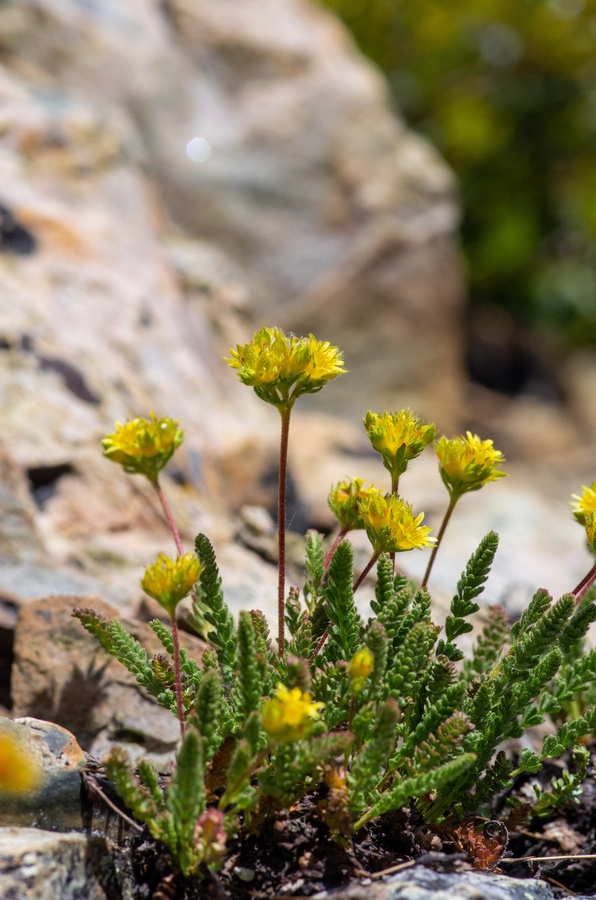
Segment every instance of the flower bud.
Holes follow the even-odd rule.
[[[415,417],[410,409],[405,409],[393,414],[368,412],[363,422],[373,448],[382,456],[383,464],[395,481],[405,472],[409,461],[415,459],[435,437],[436,431],[434,424],[424,424],[421,419]]]
[[[173,560],[163,553],[159,554],[157,561],[146,569],[141,585],[145,592],[159,602],[162,607],[173,617],[178,603],[188,595],[201,574],[202,566],[197,557],[190,551]]]
[[[145,475],[152,483],[156,483],[158,474],[166,465],[184,438],[184,431],[178,428],[178,421],[165,417],[157,420],[155,415],[151,412],[149,420],[138,418],[132,420],[123,425],[117,421],[115,432],[106,436],[102,441],[105,456],[115,462],[121,464],[127,473]]]
[[[373,657],[369,649],[366,647],[358,651],[351,659],[348,669],[348,675],[350,683],[350,688],[353,694],[359,693],[364,687],[367,680],[373,669]]]
[[[507,475],[498,468],[504,461],[502,453],[494,448],[491,440],[483,440],[467,431],[465,437],[458,437],[450,440],[445,437],[439,438],[435,445],[441,477],[452,497],[458,497],[467,492],[479,490],[485,484]]]

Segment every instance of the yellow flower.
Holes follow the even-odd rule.
[[[237,345],[236,350],[230,349],[232,358],[226,360],[232,368],[238,369],[238,376],[245,385],[252,386],[259,397],[281,409],[289,409],[301,394],[318,392],[329,381],[345,373],[343,358],[338,348],[326,342],[317,341],[312,334],[308,338],[288,337],[278,329],[264,327],[254,335],[253,340],[245,345]]]
[[[383,457],[383,464],[391,474],[394,481],[405,472],[408,462],[416,458],[435,437],[436,429],[433,424],[425,424],[419,419],[415,417],[409,408],[392,414],[368,412],[363,422],[372,446]]]
[[[265,701],[262,708],[262,720],[263,726],[270,740],[276,742],[288,742],[297,740],[308,736],[315,720],[320,718],[319,710],[324,707],[324,703],[312,701],[310,694],[301,692],[300,687],[295,687],[290,690],[279,683],[275,696],[271,699]]]
[[[160,553],[155,563],[147,568],[141,583],[142,588],[147,594],[157,600],[168,612],[172,617],[178,603],[188,595],[201,574],[202,566],[197,557],[192,552],[188,552],[172,561],[165,553]]]
[[[449,439],[442,437],[436,442],[435,447],[438,458],[441,477],[451,495],[457,497],[467,492],[478,490],[485,484],[507,475],[497,468],[504,462],[503,454],[495,449],[491,440],[482,440],[468,431],[465,436]]]
[[[357,652],[351,660],[348,669],[348,674],[351,691],[355,694],[360,692],[364,687],[367,680],[373,669],[373,657],[369,649],[365,647]]]
[[[0,796],[2,792],[14,794],[24,794],[34,789],[40,778],[39,768],[22,740],[11,728],[0,726]]]
[[[126,472],[142,474],[155,484],[159,471],[164,468],[184,438],[184,431],[178,428],[178,421],[165,417],[158,420],[152,412],[149,419],[136,418],[123,425],[117,421],[115,432],[106,436],[102,441],[105,456],[123,466]]]
[[[585,524],[586,518],[589,514],[596,511],[596,482],[593,482],[590,488],[582,484],[582,495],[572,494],[573,502],[570,504],[573,509],[573,513],[576,519],[581,525]]]
[[[410,505],[393,494],[387,495],[379,491],[370,492],[360,503],[360,513],[369,539],[376,555],[385,552],[399,552],[432,545],[436,539],[427,537],[432,528],[420,525],[424,517],[424,512],[414,517]]]
[[[338,483],[336,487],[332,488],[328,497],[328,504],[343,530],[363,529],[364,525],[359,512],[359,502],[374,489],[372,483],[369,489],[363,489],[364,479],[356,478],[349,478]]]

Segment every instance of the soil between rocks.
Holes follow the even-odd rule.
[[[119,847],[133,876],[136,900],[222,900],[229,898],[257,898],[310,897],[324,891],[333,891],[372,877],[388,869],[415,861],[442,871],[473,869],[473,860],[460,850],[445,831],[430,832],[414,808],[390,812],[365,826],[345,848],[331,838],[328,827],[319,819],[317,804],[325,792],[322,786],[289,811],[281,811],[263,823],[255,834],[240,833],[228,842],[228,851],[220,871],[214,874],[204,870],[202,878],[186,879],[173,871],[167,848],[153,839],[146,828],[139,835],[129,831]],[[596,784],[594,780],[596,743],[591,747],[592,759],[581,798],[547,818],[533,819],[509,838],[496,870],[512,877],[523,879],[541,878],[549,883],[556,899],[575,895],[596,896],[596,859],[581,860],[576,856],[596,853]],[[517,793],[531,778],[522,776],[513,786]],[[540,861],[506,862],[521,857],[541,857]]]

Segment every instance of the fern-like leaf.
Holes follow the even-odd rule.
[[[257,655],[257,644],[255,631],[250,613],[246,611],[242,611],[239,616],[237,639],[237,679],[235,687],[235,694],[240,713],[241,720],[247,719],[251,712],[259,708],[261,700],[261,683]]]
[[[205,762],[209,762],[213,757],[221,742],[221,725],[222,705],[224,701],[219,671],[210,668],[204,675],[195,698],[193,721],[202,739],[203,745],[203,754]]]
[[[209,640],[215,646],[224,679],[224,687],[228,686],[235,666],[236,632],[234,621],[225,602],[221,585],[221,581],[213,547],[205,535],[199,534],[195,541],[195,550],[203,567],[196,592],[196,598],[193,602],[199,603],[199,612],[212,627],[209,633]]]
[[[328,579],[324,591],[326,606],[331,622],[328,629],[329,633],[325,656],[329,660],[335,662],[341,659],[348,660],[356,650],[360,637],[362,624],[354,603],[353,580],[353,552],[351,544],[346,540],[338,545],[329,566]]]
[[[353,761],[351,770],[348,775],[348,784],[350,788],[350,798],[349,807],[352,812],[358,812],[366,806],[371,792],[379,782],[382,773],[395,745],[397,724],[399,716],[399,709],[395,701],[390,698],[378,708],[375,726],[369,738]]]
[[[463,753],[439,767],[424,773],[401,780],[396,780],[391,788],[382,793],[370,808],[354,825],[354,831],[358,830],[370,819],[394,809],[398,809],[405,804],[409,799],[440,790],[444,785],[457,780],[474,764],[476,758],[473,753]],[[429,821],[440,821],[441,815],[426,813]]]

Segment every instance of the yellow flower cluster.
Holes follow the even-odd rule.
[[[245,345],[237,345],[236,350],[230,349],[231,359],[226,360],[231,367],[237,369],[240,380],[245,384],[253,387],[259,397],[283,410],[289,409],[301,394],[318,392],[329,381],[346,372],[342,355],[338,348],[326,342],[317,341],[312,334],[307,338],[289,337],[278,329],[264,327],[254,335],[253,340]]]
[[[360,513],[375,555],[386,552],[398,552],[430,546],[436,541],[428,536],[432,528],[420,525],[424,517],[424,512],[414,517],[411,506],[394,494],[388,495],[380,491],[373,491],[360,502]]]
[[[351,692],[355,694],[360,692],[364,687],[367,680],[373,669],[373,657],[369,649],[365,647],[358,651],[351,660],[348,667],[348,674]]]
[[[290,690],[279,683],[275,696],[271,699],[265,701],[262,708],[262,725],[271,742],[291,742],[308,736],[315,721],[320,718],[320,709],[324,708],[324,703],[312,701],[310,694],[301,692],[300,688],[295,687]]]
[[[492,440],[482,440],[468,431],[465,436],[449,439],[442,437],[434,444],[439,461],[440,474],[452,497],[458,497],[467,492],[478,490],[485,484],[507,475],[498,468],[504,461],[502,453],[494,448]]]
[[[596,482],[593,482],[590,488],[582,484],[582,495],[573,494],[571,504],[575,518],[581,525],[585,525],[586,517],[591,513],[596,512]]]
[[[163,553],[159,554],[157,561],[146,569],[141,585],[144,591],[160,603],[169,613],[173,617],[177,604],[188,595],[201,574],[202,566],[197,557],[191,551],[173,560]]]
[[[39,780],[40,774],[39,768],[19,737],[11,728],[0,725],[0,797],[3,792],[13,794],[24,794],[34,789]]]
[[[407,408],[398,412],[391,414],[386,411],[382,414],[368,411],[363,422],[373,448],[382,456],[383,464],[395,481],[405,472],[409,461],[415,459],[431,442],[437,433],[434,424],[425,424]]]
[[[105,456],[113,461],[122,465],[126,472],[144,475],[155,484],[159,472],[164,468],[184,438],[184,431],[178,428],[178,421],[165,417],[158,420],[152,412],[149,419],[137,418],[129,421],[123,425],[117,421],[115,432],[106,436],[102,441]]]
[[[364,525],[359,510],[359,505],[363,498],[375,491],[373,484],[367,490],[363,486],[366,480],[358,478],[350,478],[342,481],[332,488],[328,497],[328,504],[331,510],[336,517],[343,531],[358,529],[363,529]]]

